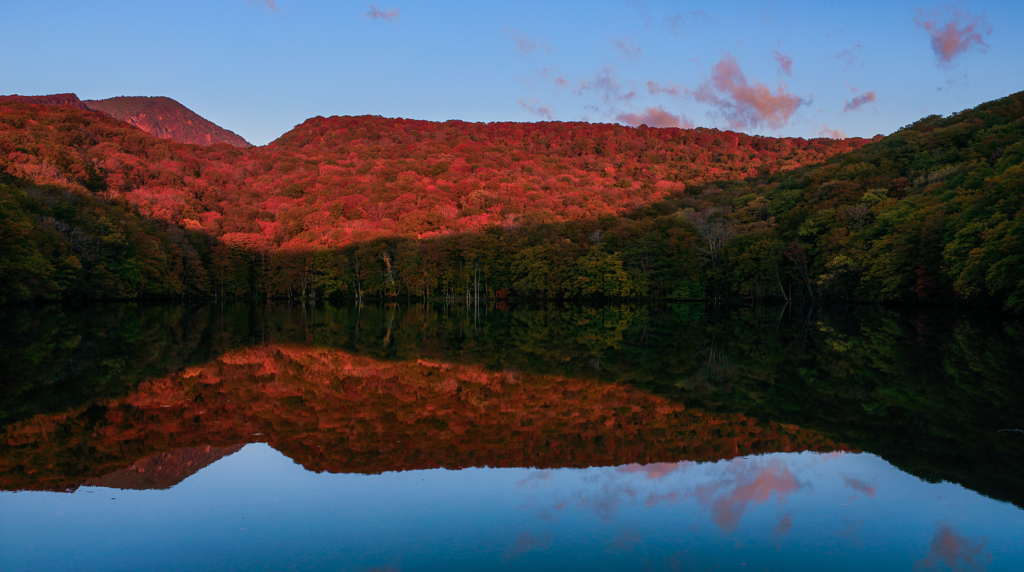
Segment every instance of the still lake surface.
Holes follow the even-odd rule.
[[[866,570],[1024,570],[1024,323],[1014,316],[938,309],[717,307],[700,304],[585,306],[559,305],[183,305],[95,304],[82,307],[0,308],[0,571],[179,570]]]

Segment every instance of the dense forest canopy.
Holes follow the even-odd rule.
[[[805,308],[709,304],[698,302],[588,305],[548,302],[374,304],[240,303],[219,304],[131,304],[8,306],[0,308],[0,355],[0,418],[0,489],[44,485],[62,488],[183,447],[227,447],[254,441],[268,442],[312,470],[349,471],[520,463],[529,467],[722,458],[772,451],[821,450],[834,447],[866,450],[923,479],[950,481],[1024,507],[1024,436],[1017,432],[1024,392],[1016,374],[1024,345],[1024,326],[997,313],[925,307]]]
[[[0,250],[0,301],[192,295],[290,297],[624,297],[694,299],[713,297],[949,302],[968,300],[1024,310],[1022,131],[1023,93],[947,117],[930,116],[885,138],[847,140],[771,138],[705,129],[639,128],[583,123],[441,123],[373,117],[314,117],[265,147],[192,146],[159,139],[103,115],[70,107],[0,102]]]

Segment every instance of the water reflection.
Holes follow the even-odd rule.
[[[188,475],[188,467],[201,468],[205,460],[246,442],[267,442],[311,471],[370,473],[442,467],[495,466],[581,467],[682,460],[709,460],[776,451],[829,451],[843,447],[817,433],[736,413],[712,413],[690,410],[683,404],[621,384],[511,371],[490,372],[480,366],[443,363],[430,360],[383,361],[333,349],[275,343],[228,351],[209,363],[142,383],[127,397],[107,400],[57,414],[42,414],[6,427],[0,447],[0,488],[70,490],[82,483],[137,481],[140,474]]]
[[[928,484],[869,454],[778,453],[719,461],[569,469],[473,468],[454,471],[440,469],[388,472],[377,475],[311,473],[264,444],[253,444],[210,465],[168,490],[115,490],[84,486],[72,494],[0,493],[4,509],[0,564],[7,570],[85,570],[84,562],[104,562],[103,569],[381,570],[564,569],[582,566],[598,570],[644,569],[893,570],[1018,570],[1024,562],[1024,514],[1018,509],[948,483]],[[872,494],[857,486],[853,482],[869,484]]]
[[[1024,355],[1024,328],[1015,320],[929,311],[906,314],[875,308],[827,312],[681,306],[537,307],[533,308],[228,306],[213,307],[112,305],[88,310],[0,308],[0,380],[0,489],[0,510],[0,568],[15,570],[133,569],[380,570],[528,568],[663,569],[851,569],[1018,570],[1024,562],[1024,441],[1019,430],[1024,393],[1017,370]]]

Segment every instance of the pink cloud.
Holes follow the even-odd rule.
[[[855,478],[852,478],[843,476],[844,484],[846,487],[862,493],[869,497],[873,497],[875,493],[874,487]]]
[[[632,529],[627,529],[609,544],[609,548],[613,551],[623,551],[631,549],[642,542],[642,537],[638,530]]]
[[[635,45],[631,38],[626,38],[622,39],[617,39],[613,41],[613,45],[619,50],[628,58],[632,59],[638,57],[642,51],[640,47]]]
[[[520,53],[526,55],[534,51],[539,48],[548,53],[552,51],[549,44],[545,41],[538,44],[525,34],[521,34],[512,29],[506,29],[506,33],[510,34],[515,42]]]
[[[617,472],[630,474],[639,473],[646,475],[646,478],[650,480],[659,480],[668,475],[678,470],[683,463],[654,463],[643,465],[634,463],[634,464],[625,465],[615,468]]]
[[[648,80],[647,85],[648,90],[651,95],[655,95],[663,93],[673,96],[679,96],[683,94],[684,90],[674,83],[669,83],[663,86],[656,82]]]
[[[630,103],[637,95],[634,90],[626,91],[624,86],[620,83],[614,70],[611,66],[605,65],[591,80],[585,81],[580,83],[577,89],[577,93],[581,94],[585,91],[594,91],[599,93],[606,102],[610,102],[614,101]]]
[[[824,137],[835,139],[844,139],[848,137],[842,130],[829,128],[823,125],[818,134]]]
[[[791,57],[777,50],[775,53],[775,58],[778,64],[781,71],[787,75],[792,75],[792,67],[793,61]]]
[[[780,463],[770,463],[762,468],[737,466],[740,470],[732,484],[733,488],[724,494],[719,494],[721,486],[709,485],[697,487],[695,493],[701,503],[709,506],[714,521],[723,531],[731,531],[736,528],[748,504],[760,504],[769,500],[773,494],[782,502],[791,493],[801,489],[802,485],[798,482],[787,466]]]
[[[521,99],[519,100],[518,104],[531,113],[537,115],[541,116],[550,121],[553,119],[553,115],[550,109],[546,106],[537,106],[537,101],[532,98],[529,103]]]
[[[914,20],[916,25],[924,29],[930,34],[932,49],[943,65],[951,64],[952,60],[975,46],[982,50],[987,46],[981,36],[991,34],[992,30],[984,15],[973,17],[959,10],[954,11],[948,6],[941,10],[930,13],[931,20],[927,18],[923,10],[919,9],[918,14]],[[949,19],[944,23],[939,23],[944,11]]]
[[[929,555],[915,564],[915,570],[926,569],[943,569],[943,565],[952,571],[971,570],[984,570],[992,559],[992,554],[984,551],[986,540],[980,539],[974,541],[956,534],[949,525],[941,525],[931,543]]]
[[[378,8],[373,4],[367,4],[369,10],[364,14],[368,17],[374,19],[382,19],[386,21],[395,21],[399,19],[400,13],[398,9],[394,8],[390,10],[382,10]]]
[[[550,534],[546,534],[538,538],[526,532],[522,532],[517,538],[515,544],[506,556],[506,559],[515,557],[537,549],[546,550],[551,546],[552,538]]]
[[[792,530],[792,513],[788,512],[780,518],[778,523],[774,530],[776,539],[787,534]]]
[[[785,126],[791,116],[805,100],[789,93],[785,85],[781,81],[774,95],[769,87],[756,81],[748,82],[735,57],[727,53],[714,67],[710,78],[701,84],[693,94],[696,100],[716,107],[728,121],[731,128],[735,129],[765,125],[775,129]]]
[[[876,95],[874,91],[867,91],[869,92],[856,96],[850,100],[846,100],[843,112],[855,111],[864,105],[876,101]]]
[[[858,40],[853,48],[844,50],[834,56],[837,60],[838,59],[844,63],[844,71],[845,71],[854,66],[863,66],[863,62],[856,53],[860,52],[863,48],[863,46]]]
[[[255,3],[263,4],[268,8],[274,11],[278,11],[276,4],[276,0],[259,0],[256,2],[253,0],[249,0],[248,4],[251,5]]]
[[[649,107],[642,113],[624,113],[616,116],[617,121],[633,126],[638,126],[642,124],[646,124],[650,127],[665,127],[686,128],[688,129],[693,127],[693,123],[684,116],[671,114],[660,107]]]
[[[716,19],[711,17],[704,10],[690,11],[691,23],[694,25],[701,23],[708,25],[716,25],[721,23]],[[670,32],[676,35],[683,36],[682,28],[686,23],[686,19],[682,13],[677,13],[667,18],[669,24]]]

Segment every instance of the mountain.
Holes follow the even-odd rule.
[[[14,95],[0,96],[0,102],[7,101],[29,104],[42,105],[65,106],[83,110],[90,109],[73,93],[67,93],[63,94],[58,94],[39,96],[28,96]]]
[[[69,107],[0,102],[0,185],[0,200],[6,209],[0,266],[0,302],[68,297],[112,298],[193,295],[285,297],[474,297],[702,299],[717,297],[813,301],[825,298],[876,302],[979,303],[1024,311],[1024,191],[1024,92],[946,117],[930,116],[885,138],[840,140],[762,137],[712,129],[638,128],[586,123],[442,123],[368,116],[311,118],[265,147],[188,146],[142,134],[121,121]]]
[[[156,137],[172,140],[176,142],[208,146],[218,143],[226,143],[238,147],[247,148],[253,146],[236,134],[220,127],[190,110],[175,100],[165,97],[118,97],[101,100],[82,101],[73,93],[38,96],[26,96],[16,95],[0,96],[0,102],[12,102],[36,105],[71,107],[76,109],[97,111],[132,125]]]
[[[169,489],[195,473],[219,460],[240,450],[243,445],[235,445],[228,447],[220,448],[208,446],[201,446],[178,449],[162,452],[142,460],[134,462],[125,468],[97,477],[87,479],[81,484],[88,486],[136,490]],[[63,487],[67,490],[72,487]]]
[[[157,137],[169,139],[177,142],[207,146],[222,143],[245,148],[252,145],[233,132],[220,127],[195,113],[178,102],[168,97],[139,97],[117,97],[100,100],[88,100],[84,102],[87,107],[133,125]]]

